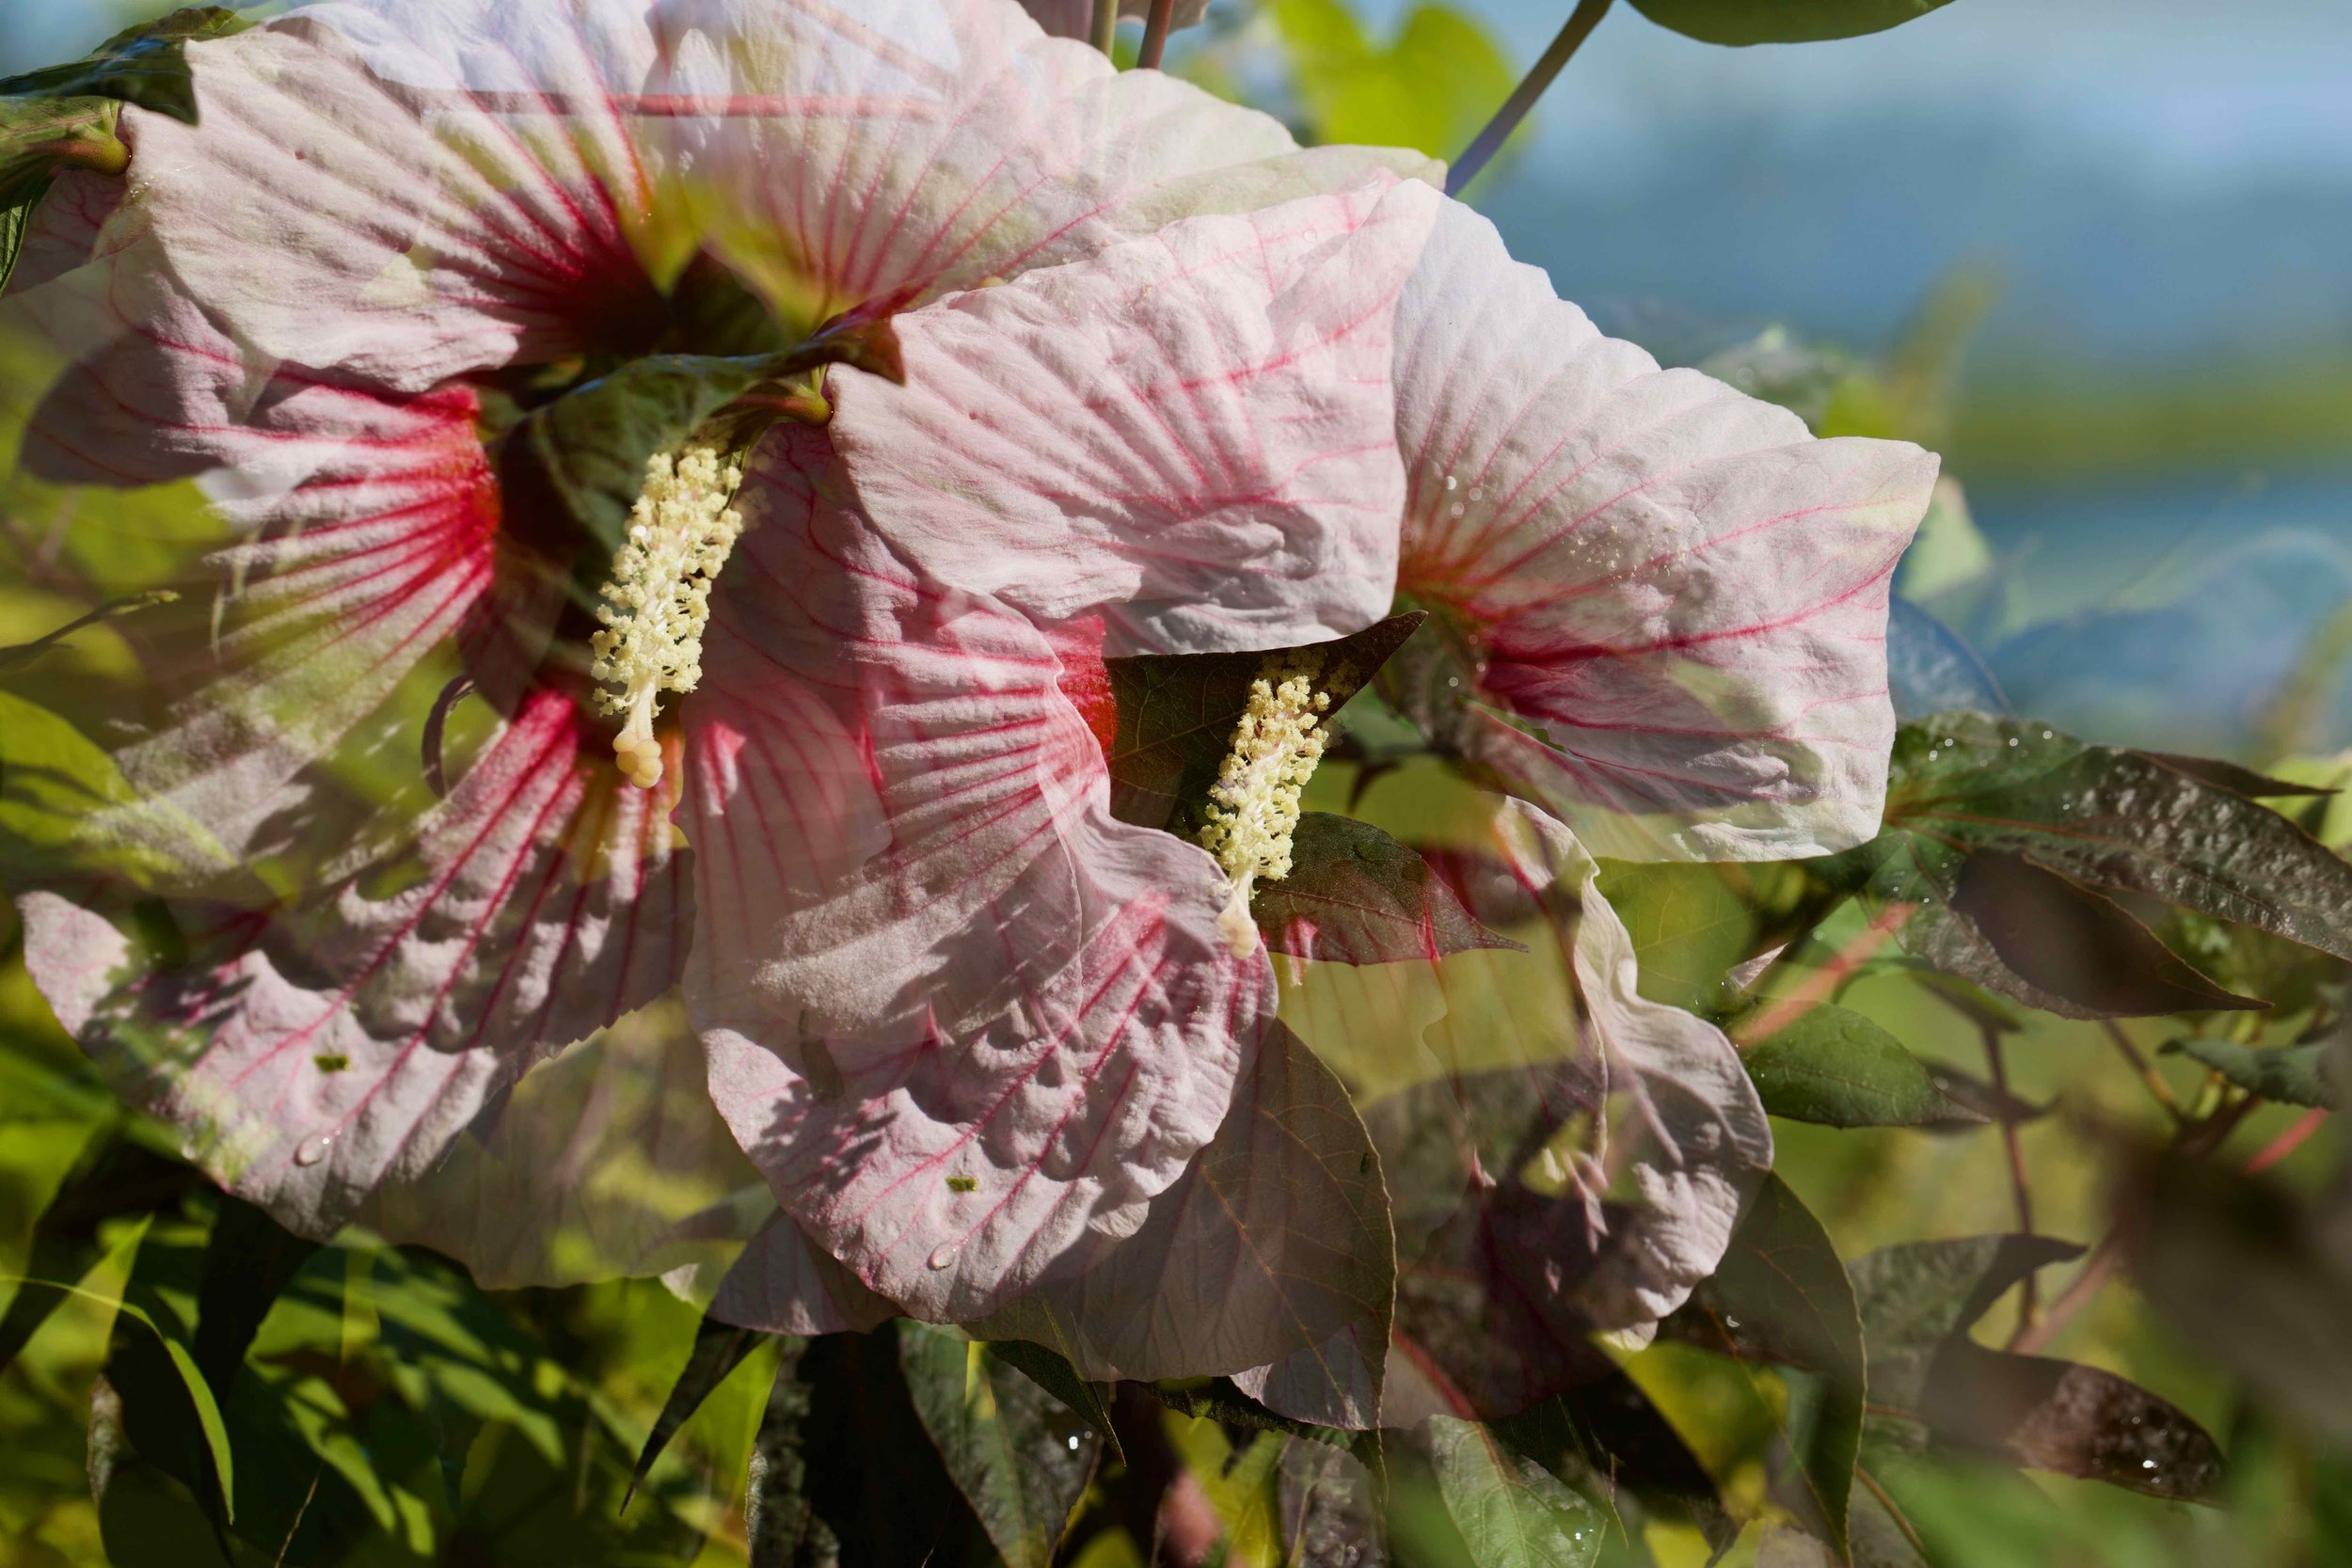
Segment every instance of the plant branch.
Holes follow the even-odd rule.
[[[1858,968],[1886,944],[1915,907],[1906,903],[1889,903],[1882,912],[1822,964],[1806,974],[1786,995],[1768,1004],[1744,1021],[1735,1035],[1735,1043],[1742,1046],[1756,1043],[1790,1025],[1814,1006],[1828,1000]]]
[[[2187,1115],[2170,1087],[2114,1019],[2102,1020],[2106,1033],[2149,1090],[2164,1107],[2177,1125],[2186,1122]]]
[[[1120,0],[1094,0],[1089,39],[1093,45],[1107,57],[1113,55],[1120,8]]]
[[[1456,197],[1483,171],[1608,10],[1613,0],[1579,0],[1572,13],[1532,70],[1449,171],[1446,193]]]
[[[2050,1344],[2070,1322],[2096,1296],[2121,1266],[2123,1256],[2120,1230],[2110,1228],[2066,1288],[2053,1300],[2046,1314],[2037,1323],[2021,1324],[2007,1348],[2019,1354],[2035,1354]]]
[[[1139,69],[1159,69],[1171,23],[1174,0],[1152,0],[1137,62]]]
[[[2023,1155],[2016,1114],[2016,1101],[2010,1090],[2000,1032],[1989,1023],[1979,1023],[1979,1032],[1995,1097],[1998,1120],[2010,1172],[2020,1232],[2034,1235],[2035,1224],[2027,1167]],[[2019,1323],[2011,1345],[2031,1328],[2038,1312],[2038,1291],[2034,1275],[2029,1272],[2021,1282]]]

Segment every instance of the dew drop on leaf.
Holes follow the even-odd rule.
[[[294,1162],[297,1166],[310,1167],[317,1165],[325,1159],[334,1137],[330,1133],[318,1135],[306,1140],[298,1146],[294,1156]]]
[[[954,1261],[959,1249],[956,1245],[944,1243],[932,1251],[926,1260],[926,1266],[932,1270],[944,1270]]]

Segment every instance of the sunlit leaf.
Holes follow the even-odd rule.
[[[1438,158],[1458,153],[1515,85],[1509,60],[1486,28],[1466,11],[1448,5],[1419,4],[1405,17],[1393,40],[1382,45],[1366,36],[1362,22],[1343,0],[1276,0],[1265,8],[1291,59],[1294,87],[1315,141],[1411,146]]]
[[[1634,6],[1652,21],[1702,41],[1729,45],[1797,42],[1840,39],[1882,31],[1930,13],[1948,0],[1633,0]]]
[[[1524,945],[1490,930],[1476,920],[1419,853],[1373,825],[1331,813],[1303,813],[1293,836],[1291,870],[1279,880],[1260,880],[1252,896],[1252,910],[1269,949],[1302,958],[1357,964],[1424,959],[1482,947],[1524,950]]]
[[[1597,1559],[1604,1535],[1600,1512],[1535,1462],[1506,1449],[1482,1424],[1435,1416],[1424,1424],[1423,1434],[1445,1513],[1460,1535],[1476,1568],[1584,1568]]]
[[[958,1333],[907,1320],[897,1329],[900,1365],[914,1409],[945,1465],[1009,1568],[1049,1568],[1068,1518],[1093,1470],[1102,1441],[1074,1412],[982,1345]]]
[[[2334,1047],[2325,1042],[2265,1048],[2259,1048],[2221,1039],[2191,1037],[2167,1043],[2165,1052],[2183,1053],[2219,1073],[2238,1086],[2265,1099],[2311,1107],[2336,1108],[2339,1100],[2331,1068]]]
[[[1865,1394],[1864,1340],[1854,1293],[1843,1265],[1820,1223],[1778,1177],[1768,1177],[1735,1232],[1720,1268],[1669,1326],[1682,1336],[1740,1360],[1788,1368],[1788,1406],[1781,1440],[1787,1452],[1775,1483],[1801,1521],[1845,1552],[1850,1491],[1861,1436]]]
[[[1875,1021],[1846,1008],[1824,1003],[1808,1008],[1784,1027],[1742,1048],[1742,1059],[1769,1113],[1792,1119],[1840,1127],[1931,1125],[1986,1119],[1952,1101],[1938,1085],[1932,1072]]]
[[[628,1483],[628,1496],[632,1497],[680,1427],[690,1419],[715,1389],[738,1370],[766,1338],[757,1331],[731,1326],[706,1317],[699,1324],[686,1362],[672,1387],[637,1458]]]

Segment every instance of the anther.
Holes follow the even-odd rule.
[[[1291,870],[1293,835],[1298,821],[1301,791],[1311,776],[1327,740],[1322,721],[1329,708],[1329,695],[1314,689],[1321,663],[1312,655],[1291,653],[1269,657],[1250,689],[1249,704],[1238,723],[1216,784],[1212,785],[1200,842],[1216,857],[1231,881],[1231,891],[1216,925],[1236,958],[1246,958],[1258,944],[1259,934],[1248,906],[1256,879],[1279,880]]]
[[[592,637],[592,675],[610,689],[596,694],[601,711],[625,719],[613,743],[616,764],[633,784],[650,789],[663,777],[662,751],[652,728],[661,692],[690,692],[699,682],[701,643],[712,585],[744,527],[741,513],[731,504],[742,473],[711,447],[690,445],[675,454],[658,453],[647,464],[645,485],[633,508],[628,536],[617,552],[596,612],[604,627]]]

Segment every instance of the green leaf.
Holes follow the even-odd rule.
[[[1109,1409],[1110,1385],[1084,1380],[1065,1357],[1043,1346],[1024,1340],[1004,1340],[991,1343],[994,1355],[1035,1382],[1040,1387],[1079,1416],[1104,1440],[1113,1459],[1124,1463]]]
[[[1727,46],[1825,40],[1859,36],[1891,28],[1937,9],[1948,0],[1631,0],[1637,8],[1654,23],[1703,41]]]
[[[2218,1039],[2193,1037],[2168,1042],[2162,1049],[2165,1053],[2185,1053],[2242,1087],[2265,1099],[2311,1107],[2335,1109],[2339,1101],[2329,1065],[2334,1047],[2323,1042],[2280,1047],[2258,1048]]]
[[[772,366],[770,356],[721,357],[666,354],[636,359],[530,412],[503,436],[499,450],[499,473],[507,514],[519,539],[559,563],[574,549],[593,555],[599,568],[624,538],[632,508],[644,486],[646,465],[655,454],[673,449],[762,379]]]
[[[767,1336],[758,1331],[720,1323],[707,1316],[699,1322],[687,1361],[678,1374],[632,1467],[622,1503],[625,1510],[677,1432],[716,1390],[758,1347]]]
[[[1269,949],[1300,958],[1359,965],[1438,958],[1480,947],[1525,951],[1525,945],[1490,930],[1472,916],[1420,853],[1370,824],[1328,813],[1303,813],[1293,836],[1291,870],[1282,879],[1257,882],[1251,907]]]
[[[130,1140],[109,1137],[93,1143],[58,1190],[35,1227],[26,1267],[27,1275],[50,1278],[82,1277],[102,1255],[101,1223],[118,1216],[152,1213],[177,1206],[183,1197],[203,1188],[203,1178],[191,1167],[156,1154]],[[54,1291],[18,1291],[0,1321],[0,1369],[7,1368],[64,1299]]]
[[[1101,1440],[1076,1414],[985,1346],[954,1331],[909,1321],[900,1324],[898,1336],[900,1365],[914,1406],[943,1463],[1009,1568],[1049,1568],[1073,1508],[1087,1486],[1101,1449]]]
[[[1266,12],[1291,60],[1293,91],[1309,123],[1310,139],[1319,142],[1412,147],[1434,157],[1452,157],[1465,146],[1515,84],[1516,73],[1492,34],[1475,19],[1449,6],[1422,4],[1406,15],[1391,42],[1375,43],[1343,0],[1275,0]]]
[[[1786,1367],[1788,1401],[1775,1489],[1804,1526],[1846,1556],[1849,1500],[1861,1437],[1866,1379],[1863,1328],[1851,1283],[1824,1228],[1779,1178],[1768,1175],[1737,1229],[1715,1275],[1700,1285],[1672,1324],[1677,1334],[1744,1362]]]
[[[30,194],[13,204],[0,208],[0,291],[5,291],[22,251],[34,212],[47,192],[50,177],[42,173],[32,181]]]
[[[251,24],[224,8],[187,8],[116,35],[82,59],[0,80],[0,97],[96,97],[126,102],[192,125],[199,120],[193,83],[183,52],[184,42],[230,35]]]
[[[1870,1357],[1932,1350],[1975,1323],[2007,1291],[2042,1267],[2081,1256],[2082,1247],[2049,1236],[1996,1234],[1888,1246],[1856,1259],[1847,1266]]]
[[[2034,723],[1963,713],[1903,727],[1896,745],[1886,819],[1890,830],[1965,851],[2010,850],[2079,882],[2158,899],[2352,959],[2352,868],[2280,814],[2150,755],[2081,742]]]
[[[233,1523],[234,1470],[227,1428],[214,1393],[186,1346],[167,1332],[143,1308],[119,1298],[106,1297],[73,1286],[47,1280],[19,1278],[13,1282],[25,1289],[37,1289],[91,1300],[143,1326],[155,1338],[176,1373],[199,1424],[213,1466],[224,1520]]]
[[[1202,823],[1200,815],[1250,699],[1250,689],[1271,659],[1291,652],[1312,652],[1320,661],[1315,688],[1328,696],[1330,713],[1336,713],[1412,635],[1424,618],[1421,611],[1390,618],[1345,638],[1302,649],[1232,654],[1122,657],[1104,660],[1116,731],[1105,756],[1111,777],[1111,810],[1120,821],[1191,836]]]
[[[318,1249],[318,1243],[283,1229],[265,1212],[233,1196],[223,1193],[205,1255],[198,1304],[199,1317],[193,1345],[195,1361],[216,1396],[227,1401],[258,1328],[288,1284]]]
[[[1424,1434],[1445,1513],[1460,1535],[1476,1568],[1586,1568],[1597,1559],[1605,1531],[1600,1511],[1539,1465],[1506,1449],[1480,1423],[1438,1416],[1425,1422]]]
[[[2201,1499],[2211,1496],[2224,1472],[2221,1449],[2199,1423],[2169,1402],[2113,1373],[2063,1361],[1995,1351],[1963,1340],[1948,1346],[1938,1358],[1924,1402],[1930,1422],[1940,1433],[2000,1452],[2029,1467],[2100,1481],[2167,1499]]]
[[[1920,1126],[1988,1119],[1952,1101],[1938,1085],[1932,1072],[1873,1020],[1846,1008],[1822,1003],[1807,1009],[1786,1027],[1741,1049],[1741,1058],[1769,1113],[1791,1119],[1838,1127]]]
[[[943,1465],[911,1397],[898,1348],[903,1319],[868,1335],[834,1334],[802,1342],[780,1369],[755,1444],[747,1511],[752,1568],[791,1568],[848,1562],[898,1568],[963,1560],[981,1527]]]

